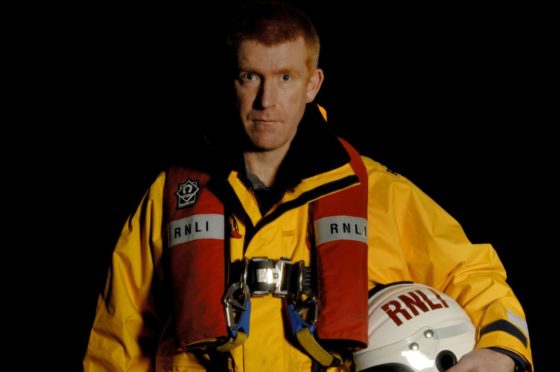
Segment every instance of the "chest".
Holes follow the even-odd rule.
[[[283,257],[289,258],[293,262],[302,260],[309,265],[310,257],[310,253],[309,212],[308,205],[304,205],[297,208],[289,210],[270,222],[262,226],[256,231],[250,233],[247,227],[239,217],[234,215],[229,218],[231,233],[229,239],[230,247],[231,261],[241,260],[244,257],[265,257],[276,259]]]

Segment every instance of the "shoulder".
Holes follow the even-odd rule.
[[[367,170],[370,181],[377,179],[381,179],[390,182],[401,182],[407,184],[414,185],[407,178],[389,168],[383,164],[368,157],[363,155],[361,155],[362,160]]]
[[[371,193],[375,194],[379,198],[390,200],[403,200],[411,197],[418,198],[429,198],[421,189],[406,177],[392,170],[383,164],[368,157],[362,155],[362,159],[367,170],[368,174],[368,187]]]

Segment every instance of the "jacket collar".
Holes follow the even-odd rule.
[[[275,187],[281,190],[285,190],[296,187],[302,180],[319,175],[338,168],[348,163],[350,159],[347,153],[338,139],[330,130],[316,104],[308,104],[301,123],[286,155],[280,166]]]
[[[284,189],[293,188],[303,180],[338,168],[350,162],[348,154],[336,136],[330,129],[332,123],[327,124],[316,104],[310,103],[306,108],[301,122],[298,127],[297,132],[284,159],[280,165],[275,188]],[[197,150],[190,152],[196,154],[187,159],[182,158],[183,165],[210,173],[215,177],[223,180],[228,178],[231,171],[236,171],[241,175],[245,175],[245,166],[243,158],[243,144],[246,140],[241,129],[234,131],[226,129],[220,140],[213,141],[205,137],[201,144],[198,144]]]

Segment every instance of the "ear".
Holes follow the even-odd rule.
[[[308,81],[306,95],[307,103],[312,102],[315,98],[321,87],[322,83],[324,79],[324,74],[321,69],[317,68],[311,74]]]

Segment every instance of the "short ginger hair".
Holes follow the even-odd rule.
[[[294,41],[302,36],[308,51],[307,66],[310,72],[318,66],[320,47],[320,40],[314,25],[311,21],[303,12],[291,5],[278,1],[271,1],[267,2],[255,2],[240,8],[231,25],[227,40],[227,46],[236,54],[241,43],[248,40],[256,41],[267,46],[274,46],[286,42]]]

